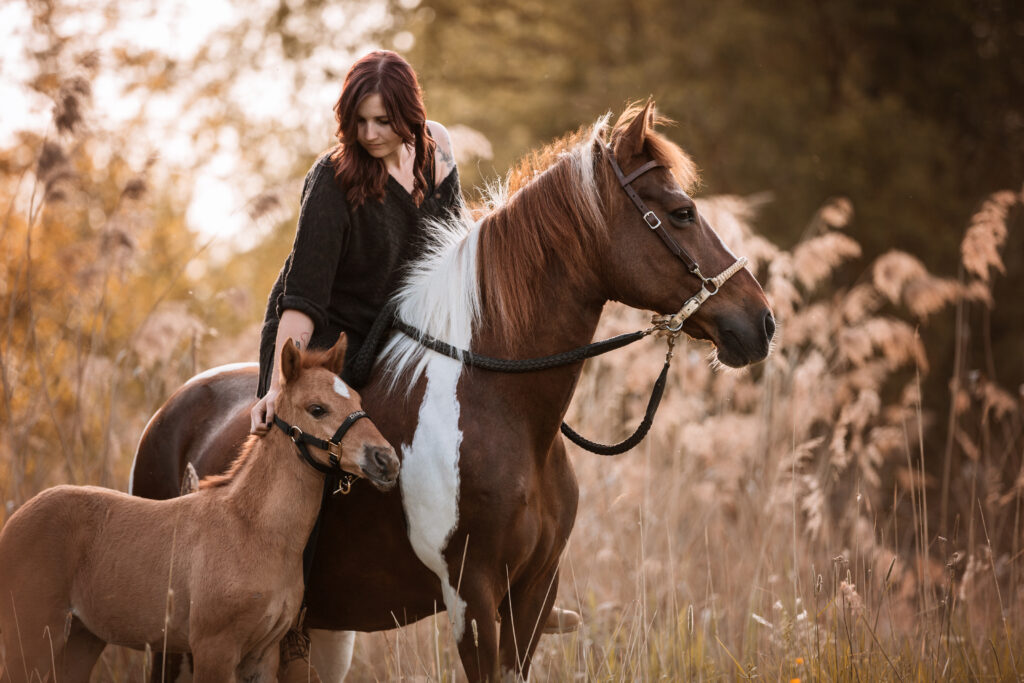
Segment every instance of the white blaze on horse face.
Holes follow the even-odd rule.
[[[427,386],[420,408],[416,430],[411,445],[403,444],[402,475],[399,479],[412,547],[421,561],[439,577],[455,640],[459,643],[464,635],[466,602],[457,594],[444,555],[449,539],[458,522],[459,484],[459,453],[463,435],[459,427],[460,407],[456,393],[462,365],[457,361],[432,353],[425,370]]]
[[[351,394],[347,385],[340,377],[335,377],[334,382],[334,388],[335,392],[345,398],[351,398]]]

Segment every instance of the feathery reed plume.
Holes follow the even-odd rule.
[[[904,304],[916,318],[923,320],[933,313],[954,302],[965,291],[956,281],[932,276],[917,258],[905,252],[893,250],[882,255],[875,261],[872,271],[873,284],[892,304]]]
[[[971,223],[961,244],[962,262],[967,272],[985,282],[990,282],[990,269],[1005,273],[1005,267],[999,252],[1007,239],[1008,233],[1006,218],[1010,208],[1020,201],[1020,195],[1010,191],[1002,191],[991,194],[983,203],[979,211],[972,216]]]
[[[58,131],[64,133],[73,133],[83,120],[82,112],[91,94],[91,84],[82,76],[76,75],[63,80],[60,85],[53,110],[53,120]]]
[[[820,283],[831,274],[836,267],[846,260],[859,256],[861,252],[860,245],[850,237],[836,232],[827,232],[800,243],[793,251],[793,264],[796,277],[806,291],[812,291]]]

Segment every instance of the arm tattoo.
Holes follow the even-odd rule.
[[[454,167],[454,160],[453,156],[450,151],[438,147],[437,150],[441,162],[445,165],[449,167]]]
[[[309,344],[310,334],[308,333],[304,333],[300,335],[299,339],[295,341],[296,346],[301,350],[308,349]]]

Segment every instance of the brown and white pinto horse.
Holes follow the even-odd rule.
[[[332,500],[326,510],[310,584],[307,626],[313,629],[313,662],[325,683],[343,678],[347,662],[319,658],[332,654],[325,631],[389,629],[446,608],[467,676],[473,681],[509,674],[527,675],[540,630],[557,594],[559,561],[575,520],[579,489],[558,430],[582,368],[579,364],[527,374],[503,374],[467,367],[395,332],[362,394],[368,413],[403,456],[400,495],[384,495],[364,485]],[[533,156],[493,194],[489,213],[476,223],[465,217],[429,227],[435,243],[413,267],[397,297],[398,317],[433,337],[491,357],[530,359],[590,343],[606,300],[673,314],[703,285],[655,235],[622,188],[611,166],[610,150],[627,174],[653,160],[660,163],[630,184],[671,235],[710,274],[722,272],[737,260],[698,213],[684,188],[695,182],[695,166],[679,148],[654,131],[653,104],[631,108],[610,131],[605,119]],[[255,367],[234,369],[192,384],[163,406],[142,438],[133,471],[133,493],[154,497],[173,496],[188,461],[202,473],[219,472],[226,464],[221,452],[245,440],[256,383]],[[716,345],[718,361],[735,368],[764,359],[775,325],[763,291],[750,273],[743,268],[687,321],[683,330]]]

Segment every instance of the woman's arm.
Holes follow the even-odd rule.
[[[439,123],[432,121],[427,121],[428,128],[436,146],[435,153],[435,184],[440,184],[456,167],[450,136],[446,128]]]
[[[297,310],[287,309],[281,313],[275,344],[274,357],[275,366],[280,356],[282,348],[288,339],[292,339],[302,350],[307,348],[314,330],[314,321],[307,315]],[[251,413],[251,433],[263,435],[270,429],[274,419],[276,404],[276,398],[280,390],[280,372],[272,372],[270,387],[266,394],[253,406]]]

